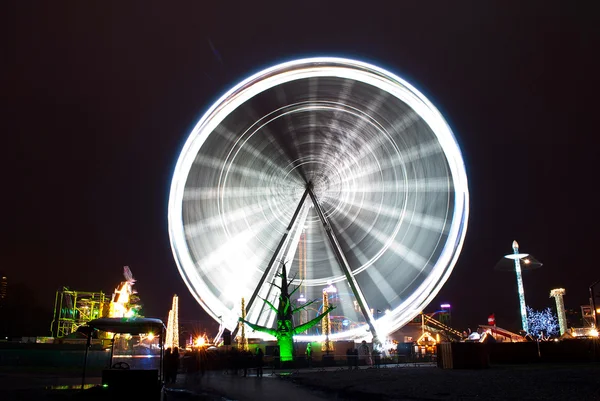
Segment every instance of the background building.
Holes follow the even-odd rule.
[[[4,305],[7,295],[8,281],[7,276],[3,275],[5,274],[0,274],[0,308]]]

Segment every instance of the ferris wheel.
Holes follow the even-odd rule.
[[[276,317],[263,300],[276,303],[278,278],[282,262],[298,287],[296,303],[320,299],[325,291],[334,309],[332,339],[354,339],[387,334],[407,323],[433,299],[450,274],[462,247],[468,218],[468,188],[464,163],[453,133],[437,109],[411,85],[386,70],[363,62],[337,58],[310,58],[280,64],[260,72],[239,83],[216,102],[199,121],[182,149],[172,181],[168,212],[170,241],[180,274],[194,297],[211,316],[233,331],[237,326],[241,302],[245,298],[247,320],[263,326],[273,325]],[[296,318],[302,323],[318,312],[318,301],[314,311],[308,308]],[[318,329],[303,335],[319,336]]]

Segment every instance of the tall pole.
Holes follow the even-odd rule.
[[[560,330],[560,334],[563,335],[565,334],[567,328],[566,315],[564,305],[563,295],[565,294],[565,289],[561,288],[556,289],[552,289],[550,293],[550,297],[554,297],[556,304]]]
[[[81,390],[84,390],[85,384],[86,372],[87,364],[88,352],[91,345],[92,331],[94,330],[90,327],[91,328],[85,328],[87,329],[83,332],[87,334],[86,343],[86,347],[84,357],[83,370],[82,375],[82,379]]]
[[[242,320],[239,324],[241,333],[239,342],[238,343],[238,348],[243,351],[248,351],[248,342],[245,333],[245,325],[243,321]],[[241,315],[242,319],[246,320],[246,312],[245,301],[244,297],[242,297],[241,302]]]
[[[594,319],[594,328],[598,328],[598,324],[596,307],[595,298],[594,288],[599,282],[600,284],[600,280],[595,282],[589,287],[590,295],[590,305],[592,309],[592,315]]]
[[[173,323],[172,330],[173,334],[172,343],[173,348],[179,348],[179,332],[178,309],[178,296],[174,294],[173,299],[172,307],[173,311]]]
[[[306,291],[304,283],[306,276],[306,232],[304,228],[302,228],[302,232],[300,237],[298,249],[299,257],[299,264],[300,296],[304,299]],[[302,309],[299,314],[300,324],[305,324],[308,320],[308,312],[304,309]]]
[[[522,321],[522,327],[525,332],[529,334],[529,331],[527,319],[527,315],[522,275],[519,252],[519,246],[516,240],[514,240],[512,245],[514,257],[515,270],[516,274],[520,306]]]
[[[168,314],[167,325],[167,330],[165,342],[165,347],[168,348],[172,348],[173,346],[173,332],[172,328],[173,324],[173,310],[171,309]]]
[[[331,330],[330,319],[329,313],[322,320],[322,332],[325,336],[325,340],[323,344],[321,349],[327,353],[333,351],[333,345],[330,339]],[[327,310],[329,308],[328,293],[325,288],[322,295],[323,299],[323,310]]]

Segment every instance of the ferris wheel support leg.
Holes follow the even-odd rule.
[[[307,187],[295,211],[287,228],[269,262],[264,272],[253,293],[246,306],[246,310],[248,314],[257,296],[259,291],[262,287],[276,260],[289,234],[295,223],[307,197],[309,193],[309,188]],[[231,337],[235,339],[239,326],[239,324],[233,331]]]
[[[382,345],[379,339],[373,323],[373,320],[366,301],[359,286],[351,272],[349,264],[333,231],[312,189],[312,185],[310,182],[307,187],[315,208],[324,227],[327,236],[335,255],[342,270],[360,307],[362,313],[368,325],[373,337],[373,344],[379,347]]]

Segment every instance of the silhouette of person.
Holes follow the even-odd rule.
[[[360,359],[363,360],[366,365],[371,366],[372,366],[372,360],[370,350],[368,345],[364,339],[359,347],[359,349]]]
[[[237,348],[233,347],[230,351],[231,363],[232,374],[236,376],[238,375],[238,371],[240,367],[240,354]]]
[[[165,383],[170,383],[171,381],[171,377],[172,371],[171,367],[172,363],[172,349],[168,347],[165,351],[163,359],[163,368]]]
[[[263,366],[264,362],[263,360],[264,354],[261,348],[259,346],[256,351],[256,355],[255,359],[257,371],[257,377],[263,377]]]
[[[352,369],[353,365],[354,354],[354,350],[352,348],[348,348],[346,352],[347,361],[347,365],[350,371]]]
[[[185,383],[196,383],[199,381],[200,361],[199,350],[194,350],[191,352],[186,352],[183,358],[183,366],[184,364],[186,374],[185,379]]]
[[[170,366],[171,372],[171,377],[172,383],[176,383],[177,378],[177,374],[179,366],[179,351],[178,347],[174,347],[171,356],[171,362]]]
[[[242,352],[243,372],[244,372],[243,376],[247,378],[248,369],[252,367],[253,357],[251,352],[249,351],[244,351]]]
[[[306,351],[306,358],[308,366],[308,368],[311,368],[312,366],[312,346],[310,342],[307,344]]]

